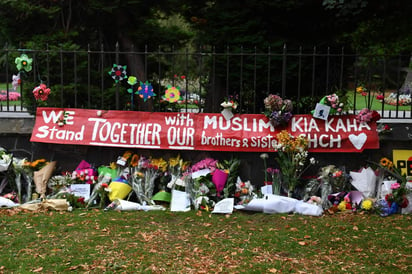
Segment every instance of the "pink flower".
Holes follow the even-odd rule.
[[[401,188],[400,187],[401,185],[397,182],[392,184],[391,184],[390,188],[394,190],[395,189]]]

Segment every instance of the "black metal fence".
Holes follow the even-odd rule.
[[[232,97],[238,101],[240,113],[263,113],[263,99],[271,93],[292,99],[295,104],[294,113],[308,113],[324,95],[336,93],[342,97],[346,94],[346,102],[347,110],[352,113],[366,107],[373,107],[381,112],[382,118],[411,118],[412,108],[410,90],[407,80],[410,63],[410,55],[362,55],[340,49],[290,49],[285,46],[281,50],[268,48],[263,51],[258,49],[232,48],[217,49],[212,47],[202,47],[195,50],[158,47],[154,49],[145,48],[123,51],[116,45],[115,50],[107,50],[102,47],[98,50],[64,49],[52,47],[42,50],[4,48],[0,50],[0,112],[32,112],[35,106],[47,106],[104,109],[122,109],[156,111],[194,111],[217,112],[221,109],[220,104],[225,98]],[[41,83],[46,84],[52,90],[47,101],[35,100],[32,90]],[[114,65],[125,65],[128,78],[117,82],[109,75]],[[164,96],[169,85],[179,87],[181,99],[176,103],[170,103]],[[155,94],[150,98],[140,98],[139,91],[140,84],[150,84]],[[22,54],[26,54],[31,62],[31,67],[18,67]],[[361,96],[356,90],[361,85],[365,93]],[[131,76],[136,76],[137,84],[130,83]],[[16,78],[13,85],[12,78]]]

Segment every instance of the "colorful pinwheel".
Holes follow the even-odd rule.
[[[40,84],[40,85],[34,88],[33,90],[33,94],[36,100],[45,101],[47,100],[50,93],[50,88],[46,88],[48,87],[44,84]]]
[[[32,65],[33,59],[28,57],[26,54],[21,54],[21,56],[16,58],[15,61],[16,66],[19,71],[25,70],[23,71],[30,72],[32,69]]]
[[[113,66],[109,74],[115,81],[117,83],[122,80],[127,78],[127,74],[126,70],[127,66],[123,66],[115,64],[113,64]]]
[[[138,92],[134,92],[134,90],[133,86],[137,84],[137,78],[134,76],[130,76],[127,81],[130,86],[129,90],[128,88],[127,90],[129,94],[130,92],[131,96],[131,108],[133,111],[134,107],[134,95],[135,93],[138,94],[136,93]]]
[[[145,83],[141,82],[140,81],[140,86],[138,89],[138,93],[139,95],[145,102],[153,96],[157,96],[156,95],[154,92],[152,85],[147,81]]]
[[[181,100],[180,92],[180,88],[178,86],[177,88],[173,86],[169,85],[168,85],[166,90],[165,92],[165,96],[164,94],[163,99],[171,103],[177,102],[177,101]]]

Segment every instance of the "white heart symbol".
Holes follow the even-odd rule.
[[[364,133],[360,133],[359,135],[351,134],[349,135],[349,139],[350,141],[357,150],[360,150],[363,146],[365,143],[367,139],[367,135]]]

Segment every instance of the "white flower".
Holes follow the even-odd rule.
[[[233,104],[230,102],[222,102],[221,105],[223,108],[232,108]]]
[[[100,110],[98,110],[96,114],[97,114],[98,117],[101,117],[102,115],[102,111]]]
[[[266,153],[262,153],[261,155],[260,153],[260,158],[264,160],[269,158],[269,155]]]
[[[311,157],[309,161],[311,162],[309,163],[313,165],[316,164],[316,161],[314,157]]]
[[[176,180],[176,185],[184,187],[186,187],[186,182],[183,180],[179,178],[179,179]]]

